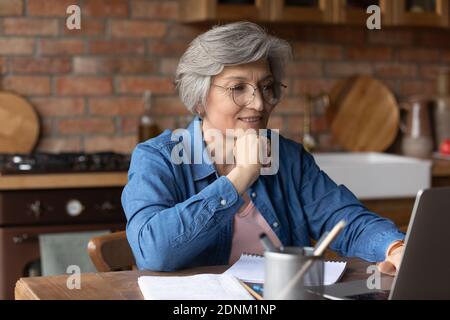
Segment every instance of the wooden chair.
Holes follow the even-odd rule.
[[[126,237],[126,231],[122,231],[120,232],[116,232],[92,238],[88,244],[88,253],[92,261],[98,272],[122,271],[134,269],[135,265],[135,260]]]

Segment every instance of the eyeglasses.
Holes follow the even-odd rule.
[[[232,99],[237,106],[242,107],[247,106],[252,103],[255,97],[256,90],[260,90],[263,100],[267,103],[272,106],[278,104],[281,99],[284,90],[288,87],[280,82],[273,82],[256,87],[251,84],[247,83],[242,83],[229,87],[225,87],[214,84],[211,85],[218,87],[231,92]]]

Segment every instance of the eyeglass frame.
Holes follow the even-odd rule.
[[[259,89],[261,92],[261,88],[257,85],[256,87],[250,83],[242,82],[240,83],[229,87],[221,86],[213,83],[210,85],[221,88],[230,92],[231,94],[232,101],[239,107],[243,108],[249,105],[254,101],[255,97],[255,92]],[[250,85],[253,89],[254,90],[252,95],[253,97],[248,103],[242,106],[236,103],[234,96],[234,94],[233,89],[239,85],[244,85],[242,84]],[[279,86],[282,88],[287,90],[287,86],[281,82],[277,81],[276,80],[273,84],[281,85]],[[281,98],[281,96],[277,103],[272,104],[266,101],[265,100],[263,94],[261,94],[261,96],[264,102],[268,103],[269,105],[274,106],[280,102]]]

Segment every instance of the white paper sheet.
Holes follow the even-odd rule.
[[[245,289],[234,276],[223,274],[200,274],[192,276],[142,276],[138,278],[138,284],[143,295],[146,300],[253,300],[252,296]]]
[[[264,283],[264,261],[264,257],[243,254],[237,262],[224,273],[225,274],[232,275],[239,279],[243,281],[255,283]],[[326,261],[324,267],[324,285],[330,285],[336,283],[340,278],[344,271],[346,266],[346,262]]]

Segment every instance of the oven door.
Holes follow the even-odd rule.
[[[109,223],[105,224],[62,225],[53,226],[25,227],[0,227],[0,300],[9,299],[14,299],[14,288],[15,284],[20,277],[33,276],[40,276],[40,255],[39,242],[38,238],[40,234],[71,232],[93,231],[98,230],[110,230],[113,232],[125,229],[125,223]]]

